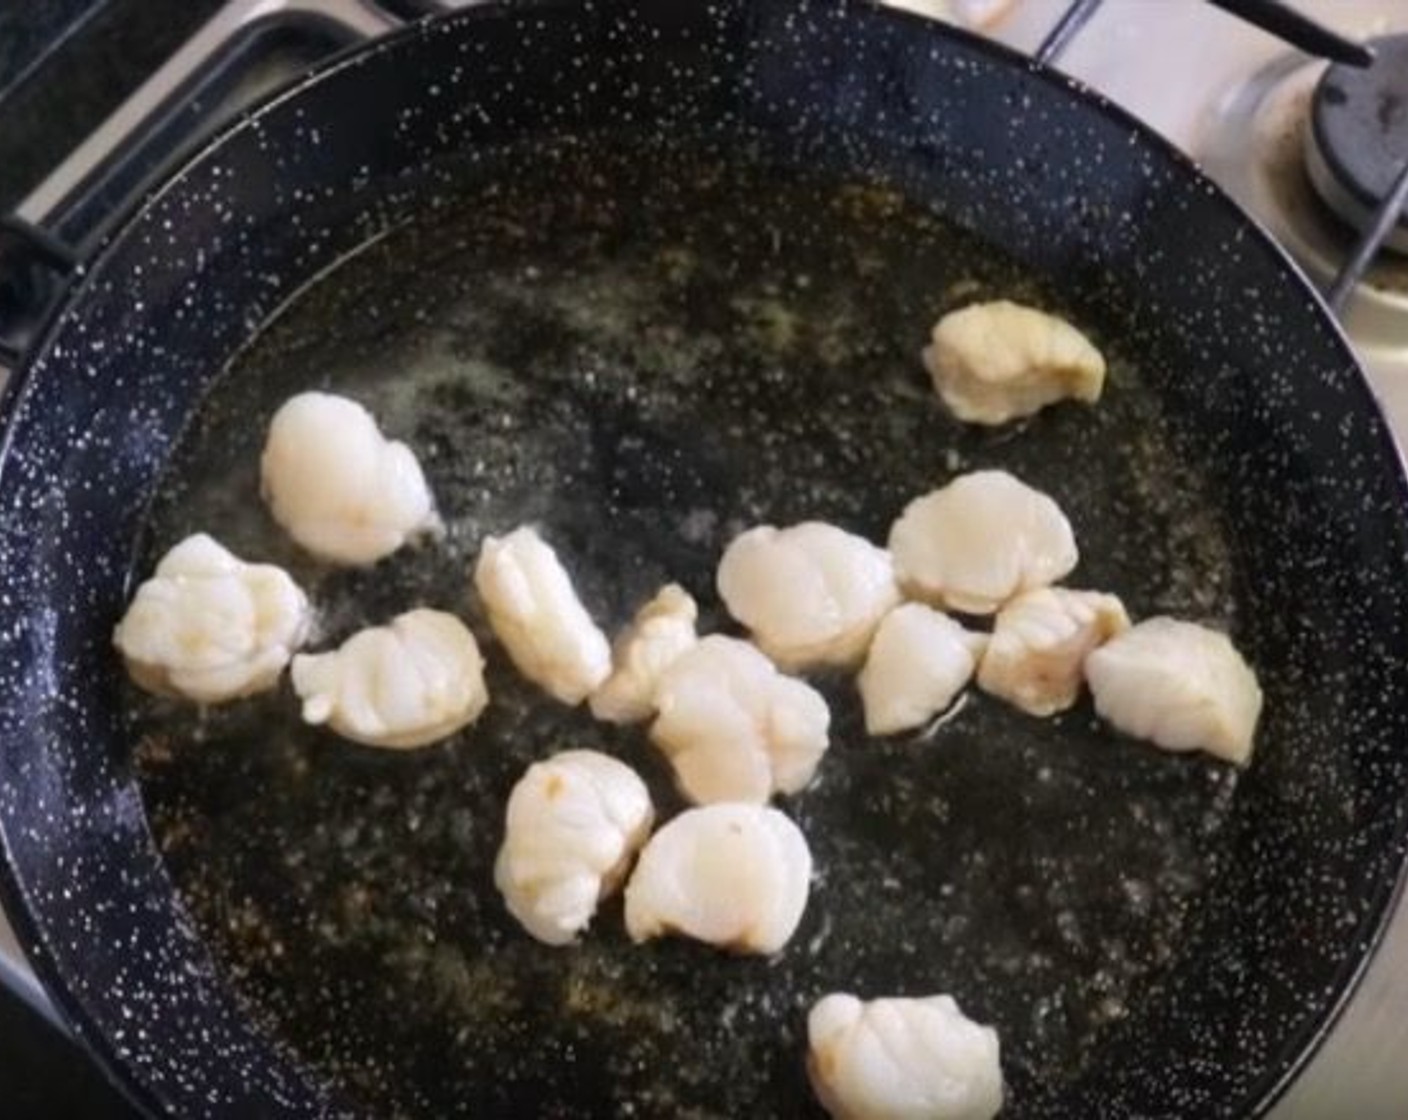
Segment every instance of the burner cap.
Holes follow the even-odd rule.
[[[1376,58],[1370,67],[1360,69],[1341,64],[1331,65],[1319,81],[1312,100],[1310,128],[1305,150],[1308,174],[1322,198],[1341,218],[1357,229],[1367,228],[1408,157],[1408,35],[1401,34],[1370,40]],[[1386,244],[1400,251],[1408,251],[1408,219],[1402,216]]]

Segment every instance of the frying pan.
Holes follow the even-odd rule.
[[[7,393],[0,473],[0,795],[5,903],[37,968],[78,1033],[133,1099],[156,1115],[814,1115],[802,1068],[805,1007],[828,990],[878,995],[946,991],[1001,1032],[1011,1117],[1240,1116],[1264,1112],[1328,1026],[1374,944],[1404,860],[1408,636],[1404,482],[1392,442],[1343,338],[1299,274],[1258,229],[1178,154],[1098,97],[991,44],[902,15],[852,4],[640,2],[491,6],[412,28],[344,58],[237,123],[154,195],[94,260]],[[459,610],[489,639],[465,576],[482,534],[534,520],[559,547],[597,618],[614,627],[666,577],[684,581],[723,628],[709,574],[727,537],[748,523],[824,518],[879,539],[906,499],[968,468],[1001,464],[1054,496],[1072,518],[1084,556],[1072,582],[1119,592],[1137,617],[1167,611],[1228,627],[1259,673],[1268,699],[1255,757],[1245,773],[1117,739],[1083,706],[1053,721],[1034,721],[980,694],[932,733],[879,743],[864,738],[850,681],[820,679],[834,712],[834,742],[816,786],[784,804],[808,836],[819,869],[803,927],[778,959],[733,959],[687,943],[627,944],[616,905],[569,951],[537,946],[508,920],[489,881],[507,791],[528,761],[565,746],[597,746],[639,765],[666,815],[680,803],[639,731],[607,729],[526,689],[490,642],[492,706],[479,726],[425,752],[377,753],[298,726],[287,692],[201,714],[139,696],[124,683],[109,637],[134,584],[180,535],[208,529],[244,556],[287,564],[316,598],[324,643],[417,603]],[[260,510],[254,466],[266,419],[287,394],[314,386],[356,395],[420,452],[450,529],[444,545],[399,555],[369,571],[326,571],[295,552]],[[934,316],[967,300],[1003,295],[1047,305],[1088,328],[1113,360],[1107,399],[994,432],[956,425],[927,389],[915,355]]]

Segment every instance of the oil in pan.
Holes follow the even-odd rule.
[[[611,632],[665,580],[681,581],[702,603],[701,630],[728,627],[713,590],[713,570],[729,537],[750,524],[821,518],[881,541],[905,502],[963,470],[1000,465],[1053,495],[1073,520],[1083,557],[1073,583],[1119,593],[1133,612],[1218,617],[1229,595],[1226,542],[1196,470],[1164,437],[1158,404],[1110,337],[1111,383],[1099,407],[1059,406],[1018,427],[987,432],[955,424],[930,390],[917,355],[936,316],[970,298],[1020,298],[1073,315],[1100,338],[1102,325],[983,243],[877,185],[840,183],[680,143],[671,149],[565,145],[466,170],[461,192],[342,264],[282,311],[218,382],[175,458],[151,516],[147,562],[187,532],[214,529],[238,555],[287,565],[318,605],[321,645],[418,604],[459,612],[488,639],[467,575],[482,536],[533,521],[559,549],[596,618]],[[556,704],[520,680],[489,641],[491,706],[479,724],[436,747],[405,753],[364,749],[302,725],[286,690],[199,716],[134,692],[128,706],[151,824],[196,926],[254,1015],[309,1064],[376,1115],[798,1116],[815,1110],[803,1071],[805,1011],[822,993],[955,994],[969,1014],[1000,1029],[1011,1116],[1044,1115],[1177,956],[1181,928],[1218,865],[1219,835],[1235,786],[1231,770],[1115,742],[1084,704],[1052,721],[1036,721],[980,694],[932,736],[868,741],[850,678],[820,680],[833,711],[833,744],[814,787],[782,804],[808,837],[818,870],[801,930],[777,959],[735,958],[679,941],[631,946],[614,900],[575,947],[552,950],[528,938],[507,914],[491,880],[508,791],[529,762],[564,748],[599,747],[644,773],[663,817],[681,805],[641,728],[616,729]],[[257,460],[265,423],[284,398],[311,387],[353,395],[420,454],[448,527],[446,540],[364,570],[327,570],[303,558],[270,521],[258,497]]]

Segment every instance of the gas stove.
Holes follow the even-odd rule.
[[[1385,200],[1408,183],[1408,4],[1401,0],[1297,0],[1292,7],[1354,43],[1371,43],[1376,62],[1366,69],[1313,57],[1199,0],[1011,0],[885,0],[893,5],[966,26],[1035,56],[1064,17],[1069,34],[1054,65],[1144,120],[1188,153],[1286,248],[1316,286],[1329,295],[1402,444],[1408,447],[1408,218],[1389,213]],[[42,224],[80,248],[102,238],[121,206],[230,116],[325,55],[432,12],[466,5],[464,0],[206,0],[211,16],[84,141],[13,199],[12,212],[23,223]],[[1408,1114],[1408,898],[1400,897],[1386,936],[1323,1047],[1271,1114],[1273,1120],[1307,1120],[1335,1115],[1377,1120]],[[116,0],[66,0],[38,6],[31,22],[0,14],[0,141],[7,140],[6,100],[44,80],[47,68]],[[62,1028],[1,915],[0,980]],[[1386,248],[1357,253],[1376,231]],[[0,160],[0,191],[12,189]]]

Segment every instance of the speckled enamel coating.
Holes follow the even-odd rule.
[[[374,45],[277,100],[218,140],[113,239],[8,395],[0,487],[0,802],[6,910],[77,1029],[142,1104],[173,1116],[805,1115],[804,1011],[821,993],[956,994],[967,1012],[1001,1030],[1011,1117],[1244,1116],[1264,1105],[1322,1027],[1371,944],[1403,860],[1408,791],[1408,590],[1403,483],[1395,451],[1343,340],[1289,264],[1210,184],[1119,113],[992,47],[901,15],[816,4],[659,2],[475,10]],[[411,597],[466,611],[464,569],[481,533],[543,518],[599,617],[614,627],[666,577],[682,580],[717,624],[708,576],[724,540],[749,521],[829,517],[876,540],[912,493],[964,469],[1004,464],[1060,501],[1083,543],[1079,584],[1119,592],[1136,616],[1169,610],[1229,626],[1268,693],[1257,755],[1245,773],[1132,745],[1098,727],[1087,705],[1043,723],[980,696],[929,740],[869,743],[848,681],[826,679],[835,735],[819,784],[786,805],[810,840],[819,872],[803,927],[779,962],[730,960],[678,942],[632,950],[608,906],[581,949],[553,954],[516,933],[490,885],[504,798],[524,763],[564,745],[605,746],[642,766],[665,813],[679,807],[639,736],[532,700],[489,648],[492,705],[481,724],[434,750],[389,759],[298,728],[286,693],[202,720],[126,689],[109,633],[150,560],[193,519],[251,558],[290,564],[323,608],[328,639]],[[421,453],[450,531],[444,544],[366,573],[331,575],[293,554],[254,504],[255,451],[281,395],[313,383],[356,392]],[[928,392],[918,354],[933,318],[966,297],[1027,297],[1071,314],[1113,358],[1106,400],[993,433],[956,426]]]

